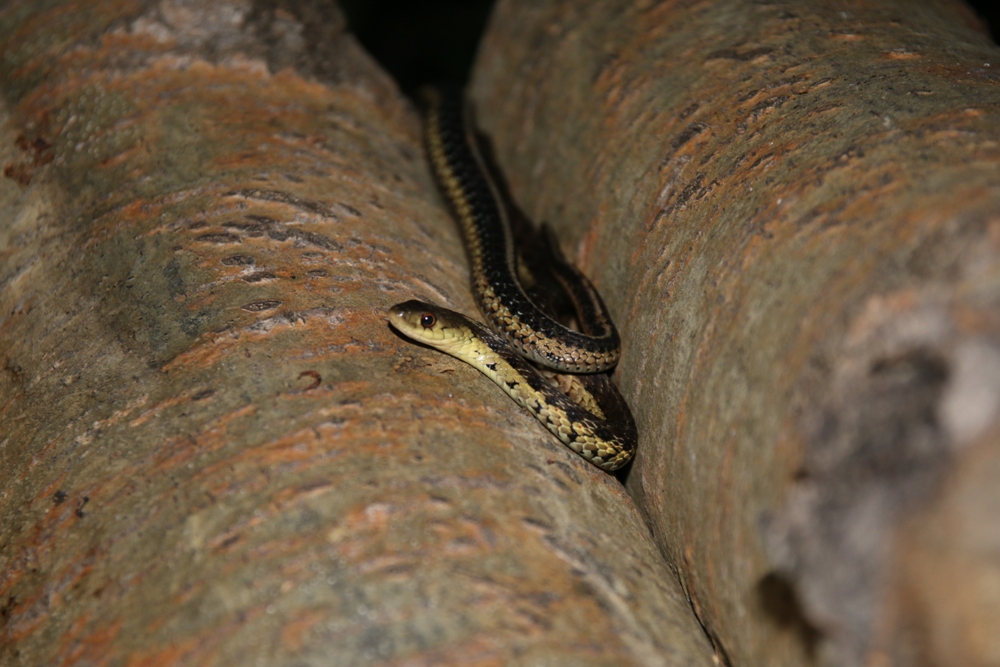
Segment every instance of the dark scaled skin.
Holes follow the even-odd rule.
[[[577,271],[571,289],[579,320],[587,323],[587,333],[577,332],[563,325],[542,311],[525,293],[517,279],[514,251],[507,224],[494,187],[488,178],[481,159],[467,136],[462,98],[457,90],[432,90],[427,92],[426,139],[427,149],[436,178],[457,216],[469,259],[473,293],[479,308],[494,329],[506,338],[524,356],[544,366],[568,373],[599,373],[613,368],[620,355],[620,339],[601,299],[587,279]]]

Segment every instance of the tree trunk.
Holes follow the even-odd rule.
[[[635,411],[641,444],[627,488],[648,517],[658,546],[679,574],[701,620],[732,665],[999,665],[1000,500],[996,491],[1000,447],[1000,53],[962,4],[945,0],[825,2],[727,0],[653,3],[619,0],[518,2],[500,1],[480,50],[472,88],[480,124],[490,136],[515,196],[532,218],[547,221],[574,243],[580,261],[607,299],[625,338],[618,382]]]
[[[486,379],[461,363],[403,340],[389,331],[383,313],[393,303],[417,296],[474,313],[458,234],[434,189],[423,158],[416,114],[346,32],[336,7],[322,3],[164,2],[9,3],[0,12],[2,68],[0,296],[0,663],[6,665],[712,665],[713,650],[636,508],[620,483],[568,451]]]

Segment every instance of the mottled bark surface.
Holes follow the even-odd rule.
[[[403,341],[387,329],[383,310],[394,302],[418,296],[473,313],[461,247],[426,171],[414,112],[344,30],[335,8],[321,3],[108,2],[7,4],[0,14],[3,109],[0,146],[5,178],[0,183],[0,661],[3,665],[711,665],[712,649],[622,484],[567,451],[487,380],[459,362]]]
[[[870,664],[998,664],[1000,529],[995,480],[1000,393],[1000,54],[962,4],[942,1],[814,2],[727,0],[684,2],[510,2],[498,4],[480,52],[472,88],[480,119],[527,214],[555,225],[607,298],[625,339],[618,381],[634,408],[640,431],[639,454],[627,486],[649,518],[658,545],[681,576],[701,619],[733,665]]]

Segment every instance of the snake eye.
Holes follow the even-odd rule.
[[[426,313],[421,315],[420,319],[420,323],[423,328],[428,329],[434,326],[436,322],[436,317],[430,313]]]

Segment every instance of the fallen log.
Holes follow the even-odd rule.
[[[481,47],[472,86],[480,124],[491,139],[515,197],[530,216],[554,226],[603,292],[623,333],[623,353],[616,377],[636,416],[641,441],[627,488],[648,517],[659,548],[678,572],[701,620],[730,665],[997,664],[1000,597],[995,585],[1000,513],[984,469],[997,467],[1000,426],[1000,53],[963,4],[952,2],[636,2],[604,0],[589,3],[500,1]]]
[[[168,2],[7,4],[0,12],[2,62],[0,291],[0,664],[36,665],[711,665],[713,650],[622,484],[567,450],[488,381],[461,363],[403,340],[386,325],[386,307],[417,295],[472,314],[462,248],[423,159],[417,114],[358,46],[331,3],[289,2],[269,11],[247,2]]]

